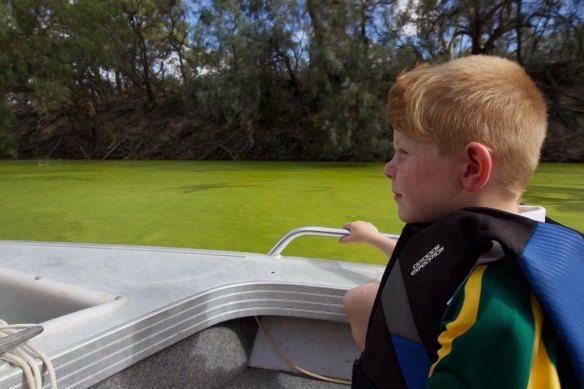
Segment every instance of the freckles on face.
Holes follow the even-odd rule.
[[[456,191],[456,160],[450,157],[441,156],[438,147],[433,142],[417,140],[397,131],[394,135],[394,141],[396,148],[396,153],[390,162],[385,167],[384,172],[392,181],[392,190],[398,206],[398,215],[405,223],[431,221],[448,211],[452,206]]]

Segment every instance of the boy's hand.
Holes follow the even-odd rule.
[[[351,232],[351,234],[342,237],[338,240],[342,243],[349,243],[353,242],[360,243],[370,243],[376,238],[379,233],[378,229],[372,224],[368,222],[362,221],[351,221],[353,222],[348,222],[343,225],[343,229],[344,228]]]
[[[380,250],[389,257],[392,253],[395,247],[397,241],[389,238],[379,232],[377,228],[373,224],[363,221],[355,221],[351,222],[345,223],[343,227],[351,232],[351,234],[344,236],[338,240],[342,243],[350,243],[354,242],[361,243],[368,243]]]

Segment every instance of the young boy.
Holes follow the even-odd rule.
[[[392,257],[381,282],[363,285],[348,292],[343,301],[357,346],[364,351],[355,365],[353,387],[510,388],[555,388],[561,385],[578,386],[573,368],[557,335],[533,294],[511,252],[523,243],[523,230],[531,228],[521,215],[545,221],[545,209],[520,207],[520,199],[537,165],[547,126],[545,103],[535,84],[518,64],[502,58],[485,56],[470,56],[435,66],[420,66],[399,76],[389,92],[388,115],[394,131],[395,156],[385,165],[384,172],[391,181],[399,217],[406,225],[398,242],[383,237],[372,224],[354,221],[345,225],[352,234],[340,239],[342,243],[355,242],[370,243]]]

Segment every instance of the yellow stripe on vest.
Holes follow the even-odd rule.
[[[534,295],[530,292],[531,307],[534,319],[534,339],[532,355],[532,366],[527,389],[541,389],[539,388],[553,389],[561,387],[559,377],[556,368],[550,359],[542,337],[543,316],[541,307]]]
[[[435,366],[439,363],[441,359],[448,355],[452,349],[452,343],[454,339],[469,330],[476,321],[479,304],[481,289],[483,275],[486,269],[486,265],[478,265],[471,273],[464,287],[464,303],[456,319],[446,325],[446,329],[438,336],[438,341],[441,346],[437,353],[439,359],[431,366],[429,373],[429,377],[433,373]]]

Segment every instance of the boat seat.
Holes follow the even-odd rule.
[[[227,389],[249,389],[268,388],[272,389],[285,388],[310,389],[349,389],[348,385],[339,384],[328,382],[318,380],[285,372],[262,369],[254,368],[248,368],[239,376],[225,387]]]
[[[246,370],[248,361],[257,331],[257,324],[253,318],[242,318],[221,323],[193,335],[158,352],[91,387],[93,389],[154,388],[223,388]]]
[[[346,385],[330,383],[286,372],[248,367],[258,327],[253,317],[246,317],[221,323],[193,335],[121,371],[91,387],[93,389],[151,388],[232,388],[321,388],[326,389],[347,388]]]

